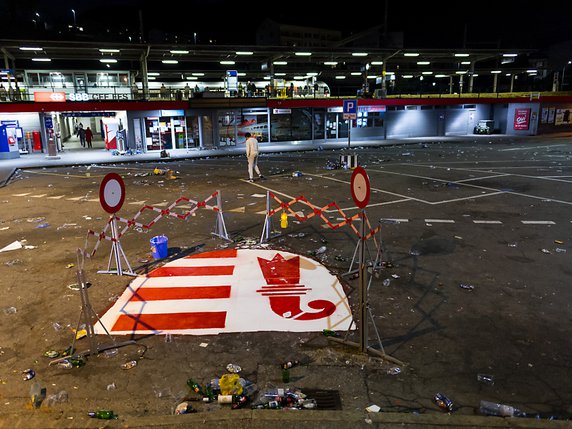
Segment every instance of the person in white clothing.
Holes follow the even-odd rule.
[[[249,181],[252,182],[254,181],[253,175],[254,171],[257,173],[260,179],[264,179],[264,177],[261,173],[257,164],[258,154],[258,142],[256,138],[252,137],[250,132],[245,133],[246,143],[246,154],[248,162]]]

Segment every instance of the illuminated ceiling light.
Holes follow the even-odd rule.
[[[295,52],[295,55],[298,56],[310,56],[313,54],[310,52]]]
[[[324,65],[335,66],[339,63],[336,61],[327,61],[323,63]]]
[[[536,69],[530,69],[525,71],[528,73],[536,73],[539,71]]]
[[[117,60],[115,59],[108,58],[105,58],[98,60],[103,63],[117,63]]]
[[[379,76],[375,75],[369,75],[368,74],[367,79],[375,79]]]
[[[343,80],[341,79],[346,79],[346,76],[344,75],[337,75],[336,74],[335,79]]]
[[[473,77],[477,77],[480,75],[477,73],[473,73],[472,75]]]
[[[465,53],[455,53],[454,56],[457,57],[469,57],[469,54]]]
[[[415,77],[412,75],[403,75],[402,78],[409,79]]]
[[[511,73],[507,73],[506,72],[505,76],[509,77],[513,75]]]
[[[190,52],[187,50],[170,50],[170,53],[173,54],[187,54]]]
[[[19,49],[23,51],[35,51],[42,50],[42,48],[38,47],[20,47]]]
[[[289,64],[285,61],[274,61],[273,64],[276,65],[286,65]]]
[[[361,76],[362,73],[360,72],[351,72],[351,75],[354,76]]]
[[[421,54],[417,53],[404,53],[403,55],[407,57],[417,57]]]
[[[191,74],[194,76],[203,76],[206,75],[202,72],[192,72]]]
[[[499,74],[503,71],[499,70],[493,70],[489,73],[494,74]]]
[[[511,53],[507,53],[502,55],[504,56],[502,57],[515,57],[519,55],[517,54]]]
[[[368,55],[368,53],[362,52],[356,52],[352,53],[352,56],[361,57],[369,56]]]
[[[438,78],[443,78],[448,77],[447,75],[443,74],[438,74],[433,77]]]
[[[195,76],[187,76],[186,79],[189,80],[196,80],[199,79]]]
[[[32,61],[41,62],[49,62],[52,60],[49,58],[32,58]]]
[[[431,71],[423,71],[422,74],[425,75],[430,75],[434,73]]]
[[[277,72],[273,75],[278,76],[286,76],[286,73],[281,72]]]
[[[468,72],[466,71],[457,71],[454,73],[459,74],[465,74]]]
[[[391,71],[387,71],[386,74],[386,75],[390,75],[389,76],[396,74],[395,73]]]
[[[269,76],[264,76],[263,79],[265,80],[269,80],[272,78]]]
[[[469,61],[462,61],[461,64],[464,65],[469,65],[472,63]]]
[[[148,76],[148,80],[156,80],[156,77],[154,76]]]
[[[103,48],[99,49],[99,52],[104,53],[118,53],[121,51],[118,49],[112,49]]]
[[[253,52],[251,51],[235,51],[236,55],[245,55],[245,56],[249,55],[253,55]]]
[[[178,61],[176,60],[162,60],[162,63],[165,64],[178,64]]]
[[[238,72],[237,75],[242,77],[246,76],[246,73],[244,72]]]
[[[371,65],[383,65],[383,61],[373,61],[372,60]]]
[[[219,62],[221,63],[219,64],[224,65],[234,65],[235,63],[235,61],[229,60],[224,60]]]
[[[418,60],[417,65],[428,65],[431,63],[428,61],[419,61]]]
[[[305,78],[305,76],[294,76],[294,78],[293,76],[294,80],[304,80]]]
[[[316,72],[307,72],[306,75],[309,76],[316,76],[319,74]]]
[[[147,72],[148,76],[158,76],[161,74],[158,72],[148,72],[148,74]]]

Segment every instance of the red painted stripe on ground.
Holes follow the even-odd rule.
[[[134,332],[138,331],[158,330],[156,331],[167,330],[198,329],[219,328],[225,328],[226,312],[193,312],[191,313],[144,314],[130,316],[126,315],[120,315],[113,327],[111,331],[129,331]]]
[[[186,256],[185,259],[208,258],[228,258],[237,256],[237,249],[224,249],[222,250],[211,251],[194,255]]]
[[[150,272],[146,277],[160,277],[183,276],[205,276],[228,275],[233,275],[234,266],[230,265],[226,266],[210,266],[188,267],[176,267],[164,266]]]
[[[229,298],[231,286],[195,286],[193,287],[177,287],[155,288],[145,288],[145,287],[138,289],[131,298],[130,301],[144,301],[167,300],[192,299],[212,299]]]

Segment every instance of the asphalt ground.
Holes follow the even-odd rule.
[[[94,239],[86,241],[86,230],[100,231],[108,218],[97,198],[101,179],[112,170],[124,178],[128,195],[120,216],[134,215],[143,204],[162,206],[184,196],[200,201],[220,189],[226,226],[233,243],[213,238],[214,214],[205,210],[185,221],[170,219],[159,220],[150,233],[131,231],[121,244],[136,273],[144,273],[163,263],[150,258],[149,238],[163,233],[169,236],[169,260],[201,251],[232,247],[256,247],[262,231],[267,190],[285,202],[302,195],[319,208],[335,201],[349,217],[357,213],[349,188],[352,170],[327,169],[328,161],[337,162],[342,150],[264,154],[258,162],[266,179],[247,183],[245,157],[182,160],[17,170],[8,185],[0,189],[2,247],[17,240],[35,248],[0,253],[4,267],[0,285],[0,427],[100,427],[102,422],[87,418],[86,411],[111,407],[121,417],[111,427],[183,427],[202,423],[217,427],[264,427],[289,424],[299,427],[568,427],[571,410],[570,271],[572,158],[569,139],[536,138],[454,143],[424,143],[355,149],[360,163],[366,169],[373,189],[366,213],[373,226],[379,225],[384,269],[374,270],[368,296],[373,322],[369,324],[369,346],[379,350],[374,325],[379,332],[385,354],[404,363],[401,365],[362,353],[355,347],[330,341],[319,333],[258,332],[203,336],[149,336],[134,338],[136,344],[120,347],[117,357],[90,356],[85,366],[66,371],[50,365],[45,350],[63,350],[70,344],[82,307],[77,293],[67,287],[76,281],[77,248],[93,249]],[[203,383],[223,374],[228,363],[240,364],[243,376],[261,386],[282,385],[278,363],[292,359],[303,360],[291,373],[291,384],[303,389],[320,389],[339,394],[342,410],[320,411],[231,410],[196,401],[197,414],[172,416],[175,407],[189,392],[184,381],[190,377]],[[280,231],[278,220],[268,246],[308,255],[324,245],[327,252],[315,257],[340,276],[348,271],[358,239],[347,226],[332,230],[316,217],[301,223],[290,217],[289,228]],[[128,277],[96,273],[108,264],[109,248],[104,243],[84,265],[93,310],[102,314],[130,283]],[[534,418],[479,417],[480,400],[510,404]],[[47,387],[47,395],[67,391],[67,401],[31,410],[29,394],[32,381]],[[451,413],[445,413],[432,401],[437,392],[446,395],[454,403]],[[342,277],[356,312],[358,280]],[[150,174],[155,167],[173,169],[176,180]],[[33,380],[24,381],[21,373],[31,367],[37,374]],[[139,364],[126,372],[119,365],[134,358]],[[477,381],[477,374],[492,375],[494,384]],[[336,210],[325,214],[332,223],[343,218]],[[379,405],[381,413],[365,412],[369,405]],[[354,330],[345,338],[359,342]],[[86,347],[85,339],[77,341],[78,350]]]

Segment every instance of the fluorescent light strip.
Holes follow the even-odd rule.
[[[456,57],[469,57],[469,54],[463,53],[457,53],[453,55]]]
[[[161,74],[158,72],[148,72],[148,76],[158,76]]]
[[[310,56],[313,54],[310,52],[295,52],[295,55],[298,56]]]
[[[23,51],[35,51],[42,50],[42,48],[38,47],[20,47],[19,49]]]
[[[235,51],[236,55],[253,55],[253,52],[251,51]]]
[[[162,63],[165,64],[178,64],[178,61],[176,60],[162,60]]]
[[[346,79],[346,76],[342,75],[339,75],[335,76],[335,79],[342,80],[342,79]]]
[[[285,61],[274,61],[273,64],[276,65],[286,65],[289,64]]]
[[[192,72],[191,74],[194,76],[203,76],[206,75],[202,72]]]
[[[338,62],[334,61],[327,61],[322,64],[327,65],[334,66],[338,64]]]
[[[352,53],[352,56],[356,56],[363,57],[368,56],[368,53],[362,52],[356,52]]]
[[[234,61],[228,60],[223,60],[225,61],[220,61],[220,64],[223,65],[234,65],[235,63]]]
[[[49,58],[32,58],[32,61],[41,62],[49,62],[52,60]]]
[[[417,57],[421,54],[417,53],[404,53],[404,56],[409,57]]]
[[[187,50],[170,50],[170,53],[173,54],[187,54],[190,52]]]
[[[371,64],[374,65],[383,65],[383,61],[372,61]]]
[[[428,61],[419,61],[418,60],[417,65],[428,65],[431,63]]]
[[[117,60],[115,59],[104,58],[99,60],[99,61],[103,63],[117,63]]]
[[[99,52],[106,53],[118,53],[121,51],[118,49],[110,49],[103,48],[99,49]]]

